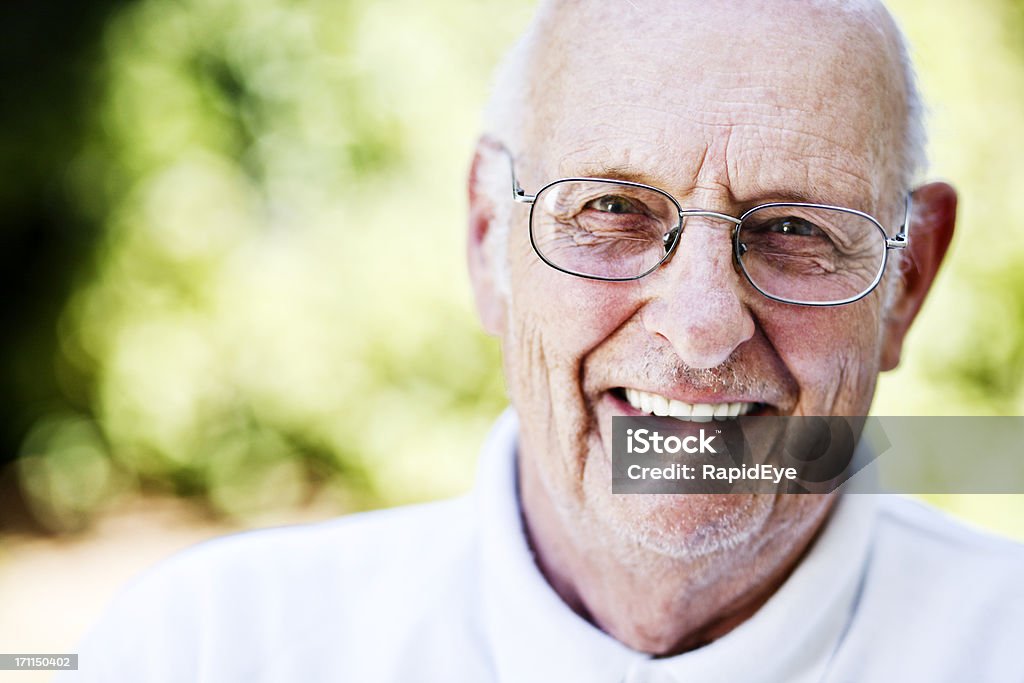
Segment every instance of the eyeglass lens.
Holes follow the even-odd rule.
[[[538,254],[550,265],[573,274],[604,279],[627,280],[642,277],[664,261],[680,235],[677,229],[700,218],[684,217],[681,227],[678,208],[670,196],[653,188],[599,180],[564,180],[548,186],[537,195],[531,216],[531,238]],[[737,257],[750,282],[767,296],[793,302],[819,303],[838,302],[858,297],[874,286],[886,261],[884,235],[877,223],[852,211],[797,205],[763,206],[745,215],[737,233]]]

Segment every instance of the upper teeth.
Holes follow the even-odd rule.
[[[740,416],[748,413],[758,404],[746,402],[720,403],[716,404],[704,403],[691,404],[676,400],[672,400],[660,395],[627,388],[625,392],[627,399],[631,406],[645,413],[652,413],[657,416],[669,416],[686,420],[702,421],[723,420]]]

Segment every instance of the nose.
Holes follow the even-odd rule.
[[[646,302],[641,314],[644,326],[651,333],[667,340],[684,363],[693,368],[699,369],[715,367],[727,360],[736,349],[754,335],[755,327],[753,316],[744,301],[743,282],[733,266],[730,226],[692,217],[687,220],[672,258],[657,271],[644,279]]]

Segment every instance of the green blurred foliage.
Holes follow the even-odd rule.
[[[10,0],[0,4],[0,294],[0,502],[0,526],[8,519],[6,504],[17,495],[3,466],[14,458],[29,426],[66,402],[53,365],[59,358],[54,324],[75,285],[76,273],[86,274],[91,263],[90,256],[103,225],[84,213],[69,192],[65,173],[77,153],[79,141],[92,129],[90,100],[97,86],[95,67],[100,58],[97,39],[118,0],[49,0],[45,2]]]
[[[82,526],[94,506],[116,493],[141,486],[195,497],[220,513],[242,517],[327,494],[341,508],[358,508],[452,494],[469,485],[476,448],[504,401],[496,344],[481,335],[472,317],[462,264],[463,180],[490,66],[528,16],[528,5],[497,4],[257,0],[143,0],[112,18],[103,34],[105,57],[95,109],[97,123],[68,173],[75,198],[105,223],[96,273],[81,282],[58,322],[66,393],[84,397],[88,410],[45,415],[26,438],[19,471],[36,514],[49,528]],[[65,447],[74,434],[89,434],[88,447]],[[499,14],[513,19],[504,28],[491,25]],[[64,495],[76,483],[89,494]]]
[[[490,70],[528,18],[533,2],[433,0],[138,0],[119,11],[95,34],[103,55],[82,114],[87,127],[66,170],[67,192],[78,212],[102,225],[102,238],[53,327],[59,345],[52,361],[61,401],[39,415],[23,441],[17,472],[36,518],[53,531],[81,528],[106,501],[141,488],[191,496],[218,514],[258,519],[260,512],[322,498],[345,510],[451,495],[468,487],[479,442],[504,402],[497,345],[477,330],[463,268],[464,180]],[[1024,233],[1012,200],[1024,181],[1024,11],[1019,1],[894,0],[893,7],[911,38],[928,103],[935,172],[954,181],[962,191],[961,229],[949,264],[908,345],[903,368],[881,380],[877,414],[1020,414],[1024,408],[1024,277],[1020,272]]]
[[[1024,222],[1015,201],[1024,183],[1024,46],[1024,2],[1011,0],[970,3],[893,0],[891,5],[910,40],[924,98],[930,109],[928,118],[933,177],[949,179],[960,191],[958,230],[947,261],[923,313],[911,331],[901,368],[882,379],[874,409],[877,414],[971,415],[1024,413],[1024,276],[1019,265],[1024,261]]]

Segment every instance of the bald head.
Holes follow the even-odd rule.
[[[740,130],[756,117],[786,119],[790,135],[816,136],[826,119],[833,130],[855,130],[867,163],[880,172],[871,183],[875,202],[886,189],[897,196],[908,189],[923,165],[923,138],[920,107],[902,37],[891,16],[880,3],[864,0],[830,0],[775,2],[752,0],[724,2],[628,0],[611,3],[556,0],[542,4],[529,29],[499,71],[485,123],[486,133],[505,141],[518,155],[561,134],[576,134],[571,113],[589,110],[607,130],[632,117],[636,107],[662,107],[695,124],[676,133],[699,136],[705,143],[724,128]],[[785,150],[827,157],[845,152],[825,139],[816,144],[799,145],[776,139]],[[660,139],[669,153],[675,146],[671,130],[646,129],[621,133]],[[814,127],[798,119],[816,117]]]

